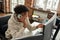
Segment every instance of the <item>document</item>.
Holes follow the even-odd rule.
[[[38,35],[41,33],[39,32],[43,32],[43,28],[37,28],[36,30],[32,31],[32,34],[33,36]],[[40,24],[42,24],[38,22],[34,22],[30,25],[33,27],[35,27],[39,25]]]

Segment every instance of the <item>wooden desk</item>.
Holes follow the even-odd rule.
[[[6,14],[2,13],[1,12],[0,17],[10,15],[12,14]]]

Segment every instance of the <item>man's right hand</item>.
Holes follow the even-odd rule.
[[[22,27],[26,28],[27,26],[27,22],[25,21],[23,21],[24,26]]]
[[[40,24],[36,27],[39,28],[43,28],[44,25],[42,24]]]

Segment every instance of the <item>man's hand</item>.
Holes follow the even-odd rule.
[[[43,28],[44,25],[42,24],[40,24],[36,27],[39,28]]]
[[[24,25],[23,27],[26,28],[27,26],[27,22],[25,21],[23,21]]]

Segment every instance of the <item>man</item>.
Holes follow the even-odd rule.
[[[25,28],[28,28],[30,32],[30,33],[28,33],[30,36],[31,31],[43,26],[42,24],[41,26],[41,24],[36,27],[31,27],[28,16],[28,11],[29,11],[27,7],[23,5],[19,5],[15,7],[14,10],[15,13],[12,15],[8,22],[8,28],[5,34],[6,34],[6,37],[9,38],[13,37],[14,38],[18,38],[19,37],[20,38],[25,35],[24,32]]]
[[[44,19],[43,23],[44,25],[47,21],[48,22],[49,19],[53,17],[54,13],[51,12],[47,14],[47,18]]]

